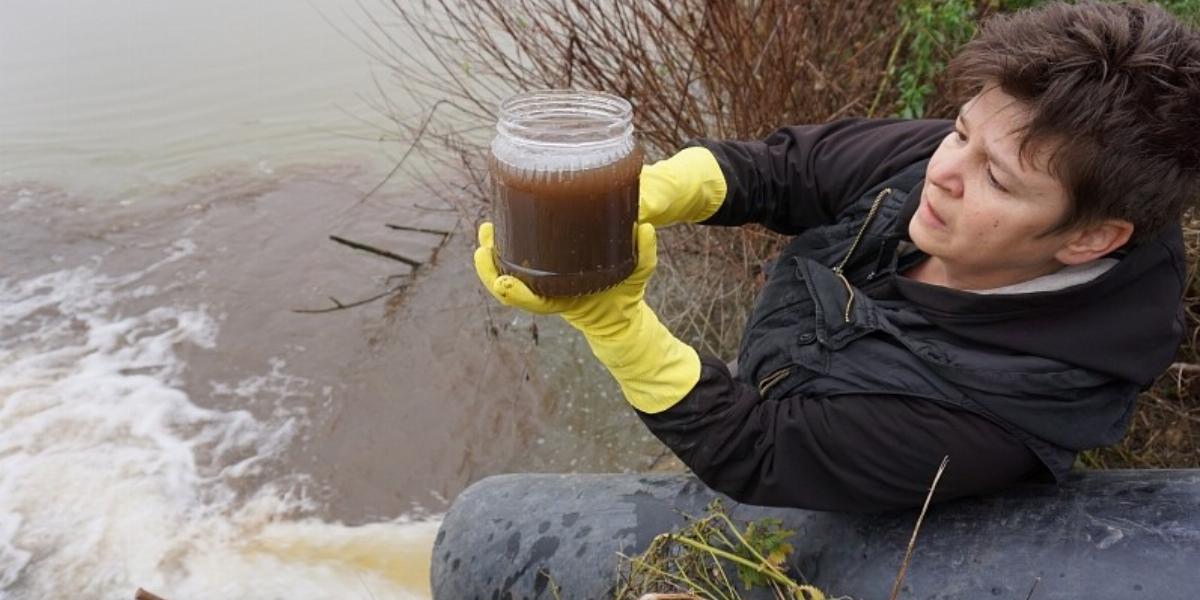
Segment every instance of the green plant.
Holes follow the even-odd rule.
[[[800,600],[825,600],[826,596],[818,588],[797,582],[787,574],[786,558],[794,551],[788,540],[794,535],[793,531],[783,529],[780,520],[767,518],[740,525],[730,518],[719,500],[714,500],[703,514],[678,531],[657,536],[643,553],[633,556],[621,555],[616,600],[633,600],[649,594],[682,593],[698,597],[731,600],[742,597],[730,577],[731,568],[746,591],[759,587],[771,589],[778,598]]]
[[[897,115],[903,118],[922,118],[931,115],[927,108],[927,101],[937,88],[939,80],[949,60],[960,46],[971,38],[975,31],[975,9],[973,3],[966,0],[910,0],[901,5],[900,16],[904,31],[908,37],[906,58],[899,68],[898,83],[900,97]]]
[[[750,562],[761,556],[767,563],[778,569],[783,568],[787,557],[793,553],[794,547],[786,541],[796,532],[783,529],[781,519],[765,518],[748,524],[744,533],[745,545],[735,553]],[[755,586],[767,587],[771,580],[762,572],[743,563],[737,563],[737,574],[745,589],[749,590]]]
[[[1162,0],[1151,2],[1161,6],[1179,17],[1184,21],[1193,24],[1200,24],[1200,0]],[[990,0],[986,3],[988,9],[1008,12],[1037,6],[1049,0]]]
[[[1170,0],[1163,2],[1159,2],[1162,6],[1176,15],[1182,20],[1195,26],[1200,24],[1200,0]]]

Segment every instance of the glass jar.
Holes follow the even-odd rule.
[[[496,265],[501,272],[515,276],[541,296],[570,296],[594,293],[618,283],[630,275],[636,265],[636,224],[643,152],[633,133],[631,103],[607,93],[564,90],[545,90],[519,94],[502,102],[489,162],[495,229]]]

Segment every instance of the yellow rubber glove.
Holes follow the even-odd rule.
[[[716,213],[724,202],[727,186],[719,165],[711,152],[703,147],[693,147],[682,150],[670,158],[643,167],[640,178],[639,222],[648,223],[661,227],[685,222],[696,223],[704,220]]]
[[[696,385],[700,375],[700,360],[695,350],[672,335],[644,301],[646,285],[656,266],[656,239],[654,227],[648,224],[638,225],[637,238],[639,253],[637,265],[630,277],[613,287],[593,295],[564,298],[549,298],[537,296],[523,283],[511,275],[501,275],[494,264],[493,223],[483,223],[479,229],[479,246],[474,255],[476,272],[485,288],[501,303],[539,314],[558,314],[571,325],[583,333],[594,354],[608,369],[620,385],[628,402],[643,412],[656,413],[668,409],[684,397]]]

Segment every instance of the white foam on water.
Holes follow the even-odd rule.
[[[307,517],[313,508],[294,478],[271,477],[267,468],[302,427],[303,413],[281,409],[264,421],[243,410],[215,410],[196,405],[181,388],[186,365],[176,351],[186,345],[214,349],[220,320],[207,306],[161,306],[133,314],[123,308],[133,299],[153,297],[156,289],[140,282],[148,272],[164,267],[196,250],[187,240],[176,243],[164,258],[139,272],[113,276],[102,273],[96,265],[77,266],[24,280],[0,279],[0,598],[131,598],[139,586],[173,600],[193,598],[416,598],[428,595],[428,557],[437,521],[382,523],[352,528]],[[298,382],[282,361],[272,361],[270,372],[228,387],[214,386],[214,393],[247,397],[275,393]]]

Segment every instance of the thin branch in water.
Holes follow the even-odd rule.
[[[321,314],[344,310],[367,304],[401,291],[408,287],[408,282],[367,298],[348,303],[342,303],[337,298],[330,296],[329,300],[334,303],[334,306],[320,309],[291,309],[292,312],[302,314]]]
[[[330,235],[329,238],[333,241],[346,246],[395,260],[401,262],[414,268],[420,267],[423,263],[419,261],[397,254],[393,252],[365,244],[346,239],[336,235]]]
[[[384,226],[396,230],[407,231],[431,234],[445,236],[450,234],[450,231],[412,226],[399,225],[388,223]]]
[[[427,211],[436,212],[453,212],[456,210],[452,207],[430,207],[419,204],[414,204],[414,208]]]
[[[375,597],[373,593],[361,576],[361,573],[356,572],[355,574],[357,579],[359,583],[367,593],[370,600],[375,600]]]
[[[650,471],[654,471],[660,464],[674,455],[670,448],[665,448],[657,454],[651,461],[645,470]]]

